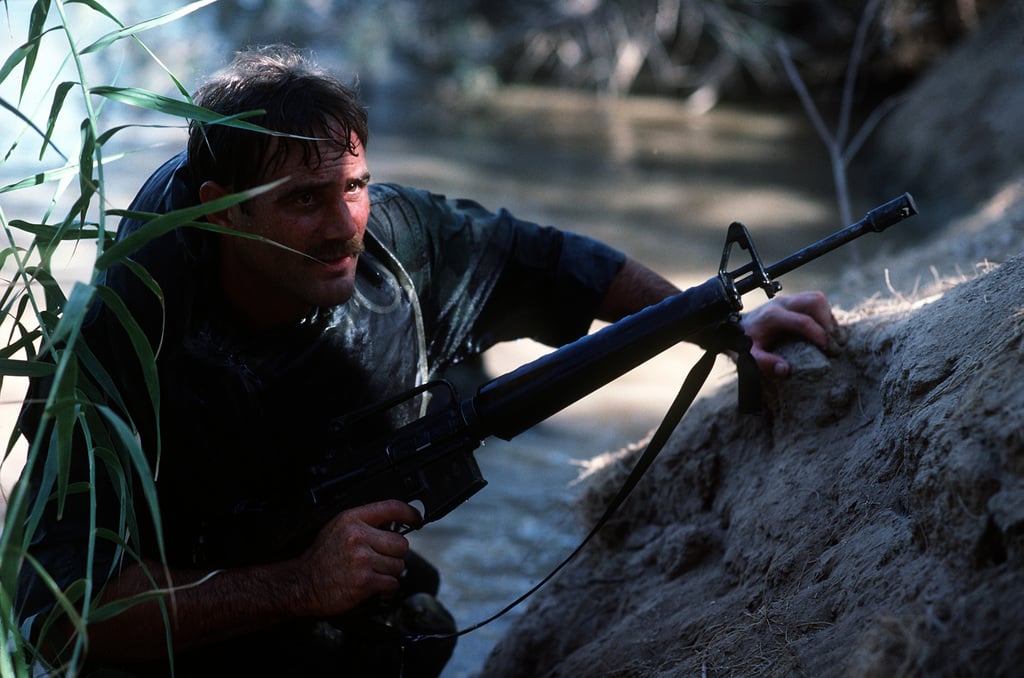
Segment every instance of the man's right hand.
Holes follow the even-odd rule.
[[[270,564],[228,569],[212,573],[198,570],[168,570],[153,562],[145,570],[139,565],[129,565],[106,586],[104,603],[153,591],[155,577],[158,586],[174,586],[173,604],[168,606],[176,649],[181,650],[204,646],[299,617],[329,617],[345,613],[371,597],[396,590],[409,546],[406,537],[384,528],[390,524],[419,525],[422,518],[414,508],[396,499],[350,509],[334,517],[319,533],[313,545],[299,558]],[[167,640],[164,612],[152,598],[102,622],[90,624],[90,656],[100,662],[108,658],[123,660],[148,660],[166,656]]]
[[[323,527],[312,545],[298,560],[302,579],[300,604],[308,616],[327,617],[342,614],[375,595],[394,592],[399,586],[398,578],[405,569],[404,558],[409,550],[408,539],[385,527],[392,524],[419,525],[422,516],[411,506],[398,500],[387,500],[347,510],[337,515]]]

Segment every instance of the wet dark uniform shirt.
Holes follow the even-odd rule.
[[[586,334],[611,279],[622,265],[624,255],[590,239],[517,219],[504,210],[493,214],[475,203],[390,184],[370,184],[371,209],[353,297],[344,305],[319,309],[300,322],[259,333],[240,332],[227,321],[213,275],[217,241],[210,233],[195,227],[180,228],[149,242],[132,256],[162,288],[162,302],[139,276],[123,265],[109,270],[105,282],[121,297],[159,354],[161,414],[158,428],[130,342],[109,310],[101,307],[85,331],[90,348],[111,372],[122,399],[132,405],[132,415],[155,469],[167,559],[171,567],[220,567],[279,560],[309,545],[302,541],[283,547],[246,537],[243,548],[225,549],[209,542],[210,526],[224,528],[223,517],[290,488],[301,488],[325,451],[330,418],[420,385],[455,363],[504,340],[528,336],[555,347]],[[48,516],[38,530],[32,552],[63,587],[85,575],[88,509],[84,505],[66,510],[62,521]],[[182,153],[159,169],[143,187],[131,210],[160,213],[197,204]],[[23,624],[52,606],[52,600],[30,575],[20,590]],[[117,490],[100,478],[99,523],[116,529],[120,503]],[[374,426],[393,426],[417,417],[426,405],[416,398]],[[160,558],[150,521],[140,518],[137,543],[144,557]],[[115,565],[116,553],[99,540],[93,577],[102,581]],[[119,240],[144,226],[142,220],[126,219],[119,230]],[[136,498],[137,514],[148,515],[140,499]]]

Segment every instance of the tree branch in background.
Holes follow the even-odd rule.
[[[798,96],[815,130],[828,151],[837,199],[840,224],[852,223],[853,217],[847,173],[852,160],[881,120],[898,102],[897,98],[886,99],[869,115],[852,139],[848,142],[857,76],[863,59],[868,30],[880,5],[880,0],[870,0],[864,10],[857,28],[845,75],[837,128],[834,134],[829,131],[794,62],[785,41],[777,40],[776,47],[786,74]],[[857,254],[855,247],[852,251],[855,258]]]

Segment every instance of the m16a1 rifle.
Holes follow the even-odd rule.
[[[248,534],[272,552],[305,543],[336,514],[346,509],[386,499],[400,499],[421,509],[423,525],[440,519],[487,485],[473,453],[488,436],[511,439],[681,341],[700,339],[702,334],[734,317],[742,308],[742,296],[760,287],[770,299],[782,288],[775,279],[869,232],[879,232],[918,213],[911,195],[905,194],[870,211],[859,221],[765,268],[744,225],[730,224],[718,273],[704,282],[582,338],[480,386],[475,395],[461,400],[450,382],[433,381],[378,404],[340,416],[331,422],[333,443],[322,466],[311,470],[309,486],[293,494],[250,503],[203,540],[215,553],[232,553],[232,542],[243,551],[253,548]],[[432,394],[431,412],[379,438],[366,441],[361,422],[426,393]],[[735,245],[748,252],[748,262],[730,271],[729,259]],[[242,522],[257,530],[237,529]]]

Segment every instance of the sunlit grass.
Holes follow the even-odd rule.
[[[94,552],[100,539],[111,541],[129,559],[136,559],[134,539],[137,503],[159,520],[151,457],[141,448],[138,432],[112,378],[94,360],[81,332],[88,311],[101,300],[124,327],[143,372],[151,408],[159,410],[155,350],[118,297],[103,285],[102,272],[159,234],[202,218],[202,209],[153,218],[131,240],[113,245],[116,220],[125,215],[123,198],[109,198],[104,170],[125,155],[108,149],[137,126],[108,113],[127,106],[151,111],[166,127],[184,127],[187,118],[219,123],[218,116],[192,106],[185,89],[138,37],[141,33],[167,24],[211,3],[207,0],[128,26],[97,2],[72,6],[40,0],[31,5],[21,40],[4,59],[0,71],[6,127],[0,177],[0,269],[2,273],[0,375],[3,403],[5,510],[0,545],[0,625],[5,641],[0,653],[0,675],[29,675],[34,647],[18,626],[14,600],[20,570],[34,568],[58,600],[54,614],[34,624],[32,641],[41,644],[60,617],[76,632],[54,669],[74,676],[82,664],[87,623],[116,613],[135,600],[105,608],[95,606],[96,582],[104,581],[107,573],[95,572],[91,556],[83,578],[70,583],[54,581],[26,551],[45,511],[52,505],[60,514],[73,494],[89,493],[89,554]],[[160,65],[177,98],[142,88],[89,81],[91,59],[123,59],[126,51],[136,51]],[[95,477],[107,473],[122,492],[123,511],[115,532],[96,523]],[[34,431],[23,431],[13,413],[29,378],[53,380],[40,405],[41,421]],[[36,489],[24,481],[9,484],[20,466],[40,484]],[[133,269],[158,296],[160,290],[144,271]],[[20,214],[8,214],[4,205],[19,205]],[[129,500],[134,486],[142,490],[137,502]],[[89,470],[84,478],[72,473],[77,466]],[[246,199],[244,195],[228,198],[225,204]],[[22,433],[34,440],[27,447]]]

